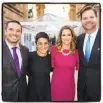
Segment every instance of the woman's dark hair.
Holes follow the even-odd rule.
[[[39,32],[39,34],[38,32],[35,38],[35,43],[37,44],[38,39],[40,38],[44,38],[48,40],[49,43],[49,37],[47,33],[43,32]]]

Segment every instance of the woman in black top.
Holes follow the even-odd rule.
[[[52,71],[51,64],[51,58],[49,53],[48,55],[49,43],[49,36],[44,32],[40,32],[36,35],[36,39],[35,37],[37,51],[32,52],[29,54],[29,58],[28,73],[29,77],[28,81],[29,79],[28,84],[28,101],[51,101],[51,94],[50,89],[51,91],[50,84],[50,72]]]

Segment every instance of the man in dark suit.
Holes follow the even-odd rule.
[[[21,24],[17,21],[11,21],[7,22],[7,23],[5,27],[5,34],[4,36],[5,40],[3,42],[3,58],[2,75],[2,100],[5,101],[10,101],[14,102],[21,101],[26,101],[27,97],[27,89],[26,76],[26,72],[28,57],[28,49],[19,43],[19,41],[21,37],[22,32],[22,28]]]
[[[77,87],[78,95],[78,101],[100,101],[101,97],[101,66],[101,51],[100,53],[101,44],[100,46],[101,40],[101,33],[99,29],[97,27],[97,12],[94,8],[90,7],[86,7],[81,11],[81,15],[82,25],[86,33],[81,34],[77,39],[77,46],[79,53],[80,63],[80,67],[78,75],[78,89]]]

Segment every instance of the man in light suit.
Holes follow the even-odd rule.
[[[17,102],[18,101],[26,101],[27,97],[27,90],[26,75],[26,71],[28,59],[28,52],[29,52],[27,48],[20,44],[19,41],[21,37],[22,32],[22,28],[21,24],[17,21],[10,21],[6,23],[5,31],[5,35],[4,36],[5,40],[3,42],[3,58],[2,75],[2,100],[5,101]]]
[[[100,101],[101,97],[101,66],[101,50],[100,52],[101,44],[100,46],[101,40],[101,33],[100,29],[97,28],[97,12],[94,8],[90,7],[86,7],[81,11],[81,15],[82,25],[85,31],[86,32],[77,37],[77,48],[79,52],[80,63],[80,67],[78,75],[78,86],[77,91],[78,97],[78,101]]]

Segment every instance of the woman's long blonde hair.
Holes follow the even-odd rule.
[[[67,29],[71,31],[72,36],[72,40],[70,44],[70,49],[69,53],[72,54],[74,54],[76,50],[76,36],[72,27],[68,25],[63,26],[61,29],[60,29],[58,38],[56,44],[56,48],[57,52],[60,52],[61,54],[62,42],[61,38],[62,34],[62,31],[65,29]]]

